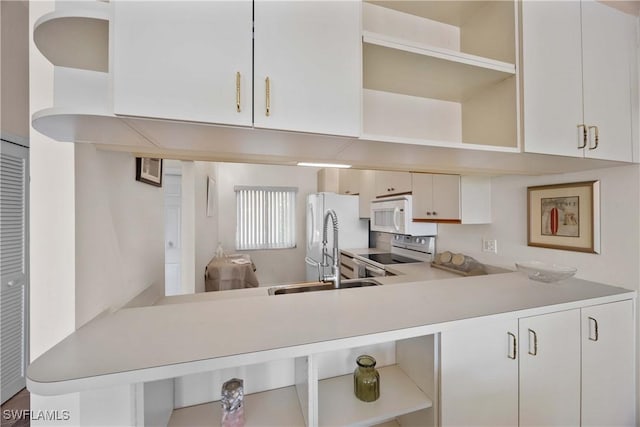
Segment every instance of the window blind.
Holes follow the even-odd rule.
[[[295,209],[297,188],[291,187],[255,187],[235,186],[237,210],[236,211],[237,218],[236,225],[236,250],[278,249],[294,248],[296,244],[296,231]]]

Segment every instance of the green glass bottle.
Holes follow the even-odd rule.
[[[354,392],[357,398],[366,402],[372,402],[378,399],[380,395],[380,379],[378,371],[375,369],[376,361],[372,356],[366,355],[360,355],[356,361],[358,365],[354,372]]]

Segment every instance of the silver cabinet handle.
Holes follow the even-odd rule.
[[[593,331],[594,333],[592,338],[591,332],[591,328],[590,327],[589,334],[589,340],[594,341],[598,341],[599,338],[598,323],[596,319],[592,317],[588,317],[588,319],[594,326]]]
[[[591,129],[594,129],[594,139],[595,145],[592,146],[591,143],[588,148],[590,150],[594,150],[598,148],[599,140],[599,131],[598,126],[589,126],[588,129],[590,135]]]
[[[582,144],[579,143],[577,148],[580,149],[582,149],[586,147],[587,146],[588,136],[587,128],[585,124],[579,124],[577,125],[578,129],[582,128],[582,134],[583,132],[582,140]]]
[[[536,357],[538,350],[537,335],[535,331],[531,329],[528,329],[529,337],[529,347],[528,354]],[[533,342],[533,352],[531,349],[531,344]],[[533,340],[531,338],[533,335]]]
[[[508,358],[514,360],[516,359],[517,355],[517,341],[516,337],[513,333],[509,332],[507,332],[508,338],[510,342],[509,343],[509,347]]]

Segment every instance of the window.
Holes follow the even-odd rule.
[[[235,186],[237,211],[236,250],[276,249],[294,248],[296,244],[295,227],[295,207],[297,188],[289,187],[255,187]]]

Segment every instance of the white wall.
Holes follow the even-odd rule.
[[[473,256],[483,262],[515,268],[514,262],[532,260],[570,265],[578,268],[576,277],[637,290],[640,279],[640,267],[638,261],[640,257],[640,166],[628,166],[561,175],[533,177],[507,176],[492,179],[492,225],[439,225],[438,251],[448,250],[460,252]],[[554,250],[527,246],[527,228],[526,195],[528,186],[584,181],[601,180],[601,254],[590,254],[560,250]],[[482,237],[498,240],[498,255],[480,252]]]
[[[119,308],[149,286],[157,287],[159,296],[164,294],[164,235],[158,231],[164,228],[163,199],[164,194],[162,189],[135,180],[135,157],[126,153],[98,151],[93,145],[77,144],[75,148],[76,252],[76,324],[78,328],[105,310]]]
[[[209,261],[214,257],[218,242],[218,218],[217,211],[213,212],[212,216],[207,217],[207,181],[208,177],[212,177],[216,182],[216,184],[213,189],[214,193],[215,205],[217,205],[217,164],[208,162],[195,162],[195,228],[196,232],[195,239],[195,292],[204,292],[204,270]]]
[[[305,206],[307,194],[316,192],[317,182],[317,169],[292,166],[281,166],[223,163],[218,163],[218,210],[219,238],[226,251],[235,252],[236,206],[234,185],[279,186],[293,186],[298,187],[296,214],[296,231],[297,247],[293,249],[256,251],[248,251],[257,268],[256,273],[260,282],[261,286],[274,284],[300,282],[305,280],[306,274],[304,259],[306,255],[305,240],[305,227],[306,215]]]
[[[75,206],[74,183],[74,148],[72,144],[56,142],[31,129],[30,168],[31,172],[30,197],[30,360],[34,359],[75,330]],[[42,1],[30,3],[30,42],[29,46],[30,66],[30,113],[51,106],[53,97],[53,67],[38,51],[32,40],[33,24],[40,16],[54,10],[53,1]]]

